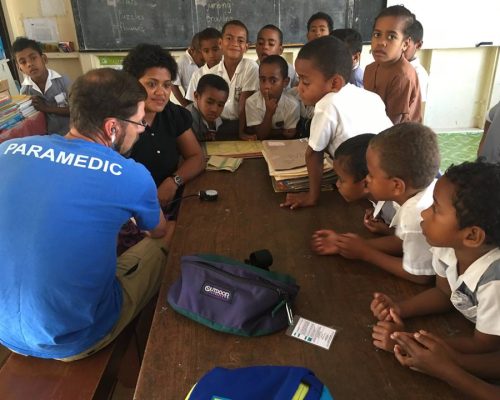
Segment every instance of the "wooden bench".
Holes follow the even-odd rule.
[[[0,399],[5,400],[69,400],[108,399],[113,391],[121,361],[126,351],[134,332],[134,322],[127,327],[113,343],[90,357],[69,363],[53,360],[28,357],[13,353],[10,354],[0,369]]]

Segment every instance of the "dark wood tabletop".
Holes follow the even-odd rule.
[[[274,193],[264,160],[245,160],[236,172],[206,172],[187,186],[184,196],[206,189],[216,189],[220,195],[216,202],[205,202],[194,198],[184,199],[181,207],[155,314],[134,398],[139,400],[184,399],[192,386],[204,373],[217,366],[232,368],[257,365],[294,365],[308,367],[328,386],[335,400],[368,399],[461,399],[460,395],[444,383],[400,366],[392,354],[375,349],[371,339],[372,325],[376,322],[369,308],[373,291],[383,291],[397,299],[416,294],[425,288],[400,279],[364,262],[343,259],[339,256],[316,256],[310,250],[310,236],[316,229],[325,228],[354,232],[369,237],[362,224],[364,205],[346,203],[336,191],[322,193],[320,203],[317,207],[291,211],[278,207],[285,194]],[[217,332],[174,312],[166,301],[169,286],[179,277],[180,256],[199,253],[213,253],[243,260],[252,252],[261,249],[270,249],[274,259],[272,270],[292,275],[301,287],[293,311],[307,319],[338,329],[337,335],[328,351],[292,338],[281,332],[269,336],[248,338]],[[444,336],[470,332],[473,327],[457,313],[411,319],[407,324],[409,331],[422,328]]]

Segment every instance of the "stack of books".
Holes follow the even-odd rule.
[[[20,121],[24,119],[24,118],[20,111],[17,103],[13,101],[10,95],[2,93],[0,97],[0,130],[4,130],[10,128]]]
[[[305,159],[305,155],[307,147],[307,139],[298,139],[296,140],[268,140],[262,142],[262,153],[267,163],[272,182],[273,187],[276,192],[297,192],[309,190],[309,181]],[[322,186],[322,190],[332,190],[336,177],[333,168],[332,160],[328,154],[324,153]]]
[[[30,96],[24,95],[18,95],[20,96],[15,96],[13,97],[13,101],[18,105],[20,113],[22,114],[24,118],[27,118],[37,112],[36,111],[36,110],[32,104],[32,101]]]

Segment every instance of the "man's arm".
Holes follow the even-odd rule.
[[[164,236],[167,232],[167,223],[163,214],[162,210],[160,208],[160,218],[159,222],[156,227],[146,232],[149,237],[154,238],[160,238]]]

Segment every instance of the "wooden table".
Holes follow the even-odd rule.
[[[336,400],[367,399],[457,399],[461,396],[444,383],[400,366],[392,354],[374,349],[371,339],[371,329],[375,321],[368,306],[374,291],[383,291],[399,298],[420,292],[423,288],[392,276],[366,263],[344,259],[339,256],[316,256],[311,253],[309,243],[312,232],[319,228],[334,227],[338,230],[355,232],[368,236],[362,225],[363,206],[345,203],[337,192],[322,193],[320,205],[314,208],[292,211],[278,208],[285,195],[273,193],[264,160],[245,160],[236,173],[220,172],[207,172],[186,188],[185,195],[204,189],[217,189],[220,198],[215,202],[203,202],[193,197],[183,201],[151,330],[134,398],[140,400],[183,399],[195,382],[207,371],[216,366],[235,367],[258,365],[296,365],[308,367],[328,386]],[[166,302],[168,289],[179,275],[179,260],[182,255],[209,252],[244,260],[253,250],[268,248],[274,256],[273,269],[293,275],[301,287],[293,311],[301,316],[339,329],[329,351],[286,336],[283,332],[264,337],[246,338],[213,331],[174,312]],[[424,328],[442,335],[470,332],[473,328],[457,312],[445,315],[415,319],[408,323],[409,329]]]

